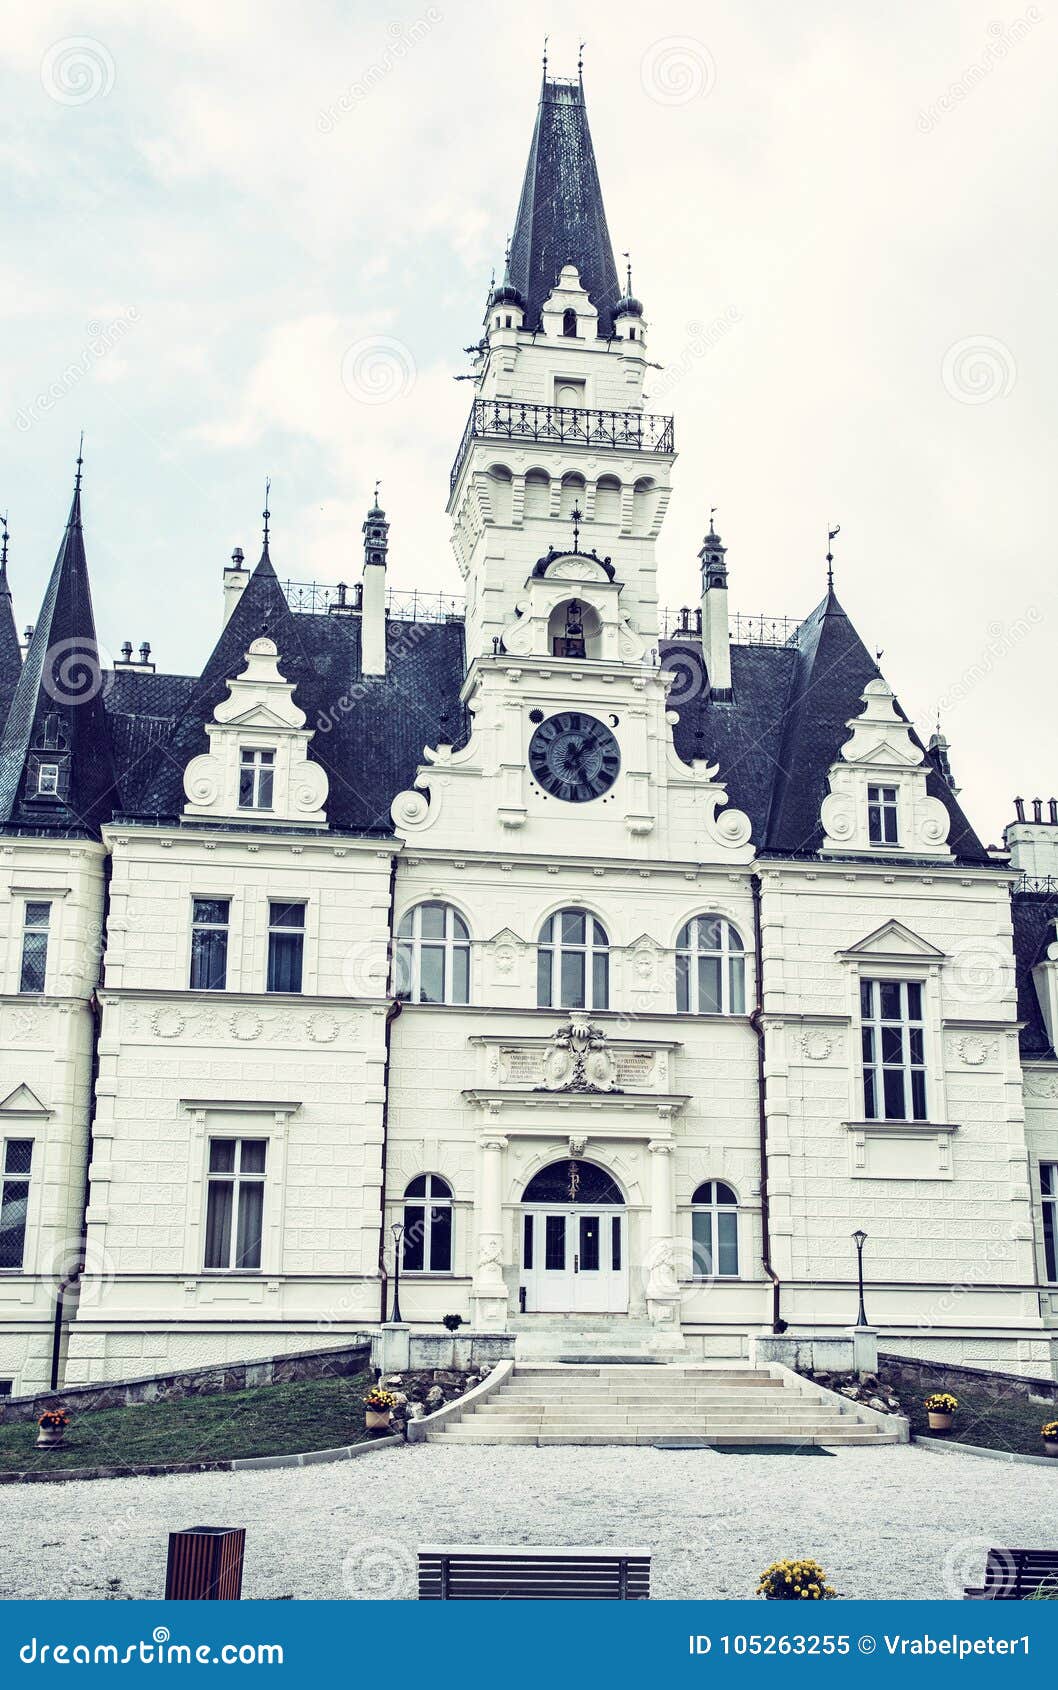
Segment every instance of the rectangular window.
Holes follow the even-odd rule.
[[[24,994],[41,994],[45,989],[51,904],[47,902],[27,902],[25,906],[22,944],[20,982],[19,991]]]
[[[223,991],[226,986],[226,979],[230,901],[226,899],[193,899],[193,912],[190,981],[191,989]]]
[[[860,982],[864,1087],[865,1119],[924,1121],[927,1115],[922,986],[916,982],[864,980]]]
[[[0,1379],[0,1398],[9,1397],[12,1395],[14,1381],[11,1379]]]
[[[302,988],[305,912],[305,905],[271,902],[269,906],[269,933],[267,979],[267,991],[272,992],[300,993]]]
[[[566,1217],[562,1215],[546,1215],[545,1220],[545,1268],[550,1271],[564,1271],[566,1263]]]
[[[0,1269],[22,1269],[23,1263],[33,1147],[33,1140],[8,1140],[3,1148],[2,1183],[0,1190]]]
[[[868,785],[868,809],[869,839],[872,844],[897,844],[899,840],[898,819],[898,790],[896,786]]]
[[[243,809],[267,810],[272,808],[275,758],[274,750],[242,748],[240,758],[239,785],[239,807]]]
[[[1040,1167],[1042,1199],[1043,1234],[1046,1278],[1048,1282],[1058,1283],[1058,1163],[1045,1164]]]
[[[204,1267],[208,1270],[258,1270],[261,1264],[264,1182],[267,1141],[262,1139],[228,1139],[212,1138],[210,1142]]]
[[[533,1271],[533,1215],[524,1215],[523,1220],[523,1241],[522,1266],[524,1271]]]
[[[59,769],[57,764],[51,763],[42,763],[38,767],[37,792],[38,796],[57,796],[59,788]]]

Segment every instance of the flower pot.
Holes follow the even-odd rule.
[[[51,1426],[41,1425],[38,1429],[38,1436],[36,1442],[36,1447],[58,1447],[63,1444],[66,1428],[62,1426]]]
[[[381,1410],[366,1409],[365,1414],[365,1424],[367,1430],[380,1430],[387,1429],[391,1422],[391,1410]]]
[[[1045,1440],[1043,1446],[1045,1455],[1051,1457],[1058,1457],[1058,1441]]]
[[[927,1411],[930,1430],[946,1431],[950,1430],[953,1422],[953,1414],[948,1412]]]

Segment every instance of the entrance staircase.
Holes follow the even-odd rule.
[[[513,1374],[496,1391],[458,1419],[429,1433],[432,1442],[480,1444],[712,1446],[885,1444],[901,1441],[903,1422],[896,1421],[892,1430],[857,1411],[855,1402],[845,1406],[807,1381],[754,1368],[648,1362],[548,1363],[516,1360]]]

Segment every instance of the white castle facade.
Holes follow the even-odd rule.
[[[712,528],[703,546],[701,610],[671,634],[659,622],[654,553],[669,499],[674,429],[642,408],[648,341],[643,306],[617,285],[580,87],[546,82],[507,277],[492,294],[477,358],[473,412],[451,476],[451,532],[466,591],[465,618],[425,623],[386,614],[387,522],[377,503],[367,516],[363,578],[354,603],[292,609],[265,551],[256,571],[225,571],[225,628],[200,677],[164,677],[131,657],[78,692],[54,656],[94,650],[79,488],[33,641],[10,681],[0,759],[0,1389],[17,1393],[338,1343],[392,1315],[396,1250],[403,1321],[434,1333],[453,1315],[481,1334],[590,1330],[652,1355],[743,1357],[755,1332],[841,1332],[857,1322],[857,1231],[865,1232],[866,1314],[886,1350],[1050,1377],[1058,1373],[1058,896],[1058,819],[1022,809],[1000,852],[983,847],[958,807],[943,740],[922,744],[832,592],[781,644],[732,639],[725,550]]]

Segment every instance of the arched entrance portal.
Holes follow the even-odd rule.
[[[594,1163],[566,1159],[550,1164],[535,1175],[523,1193],[521,1284],[525,1292],[525,1312],[628,1312],[627,1234],[624,1196],[610,1174]]]

